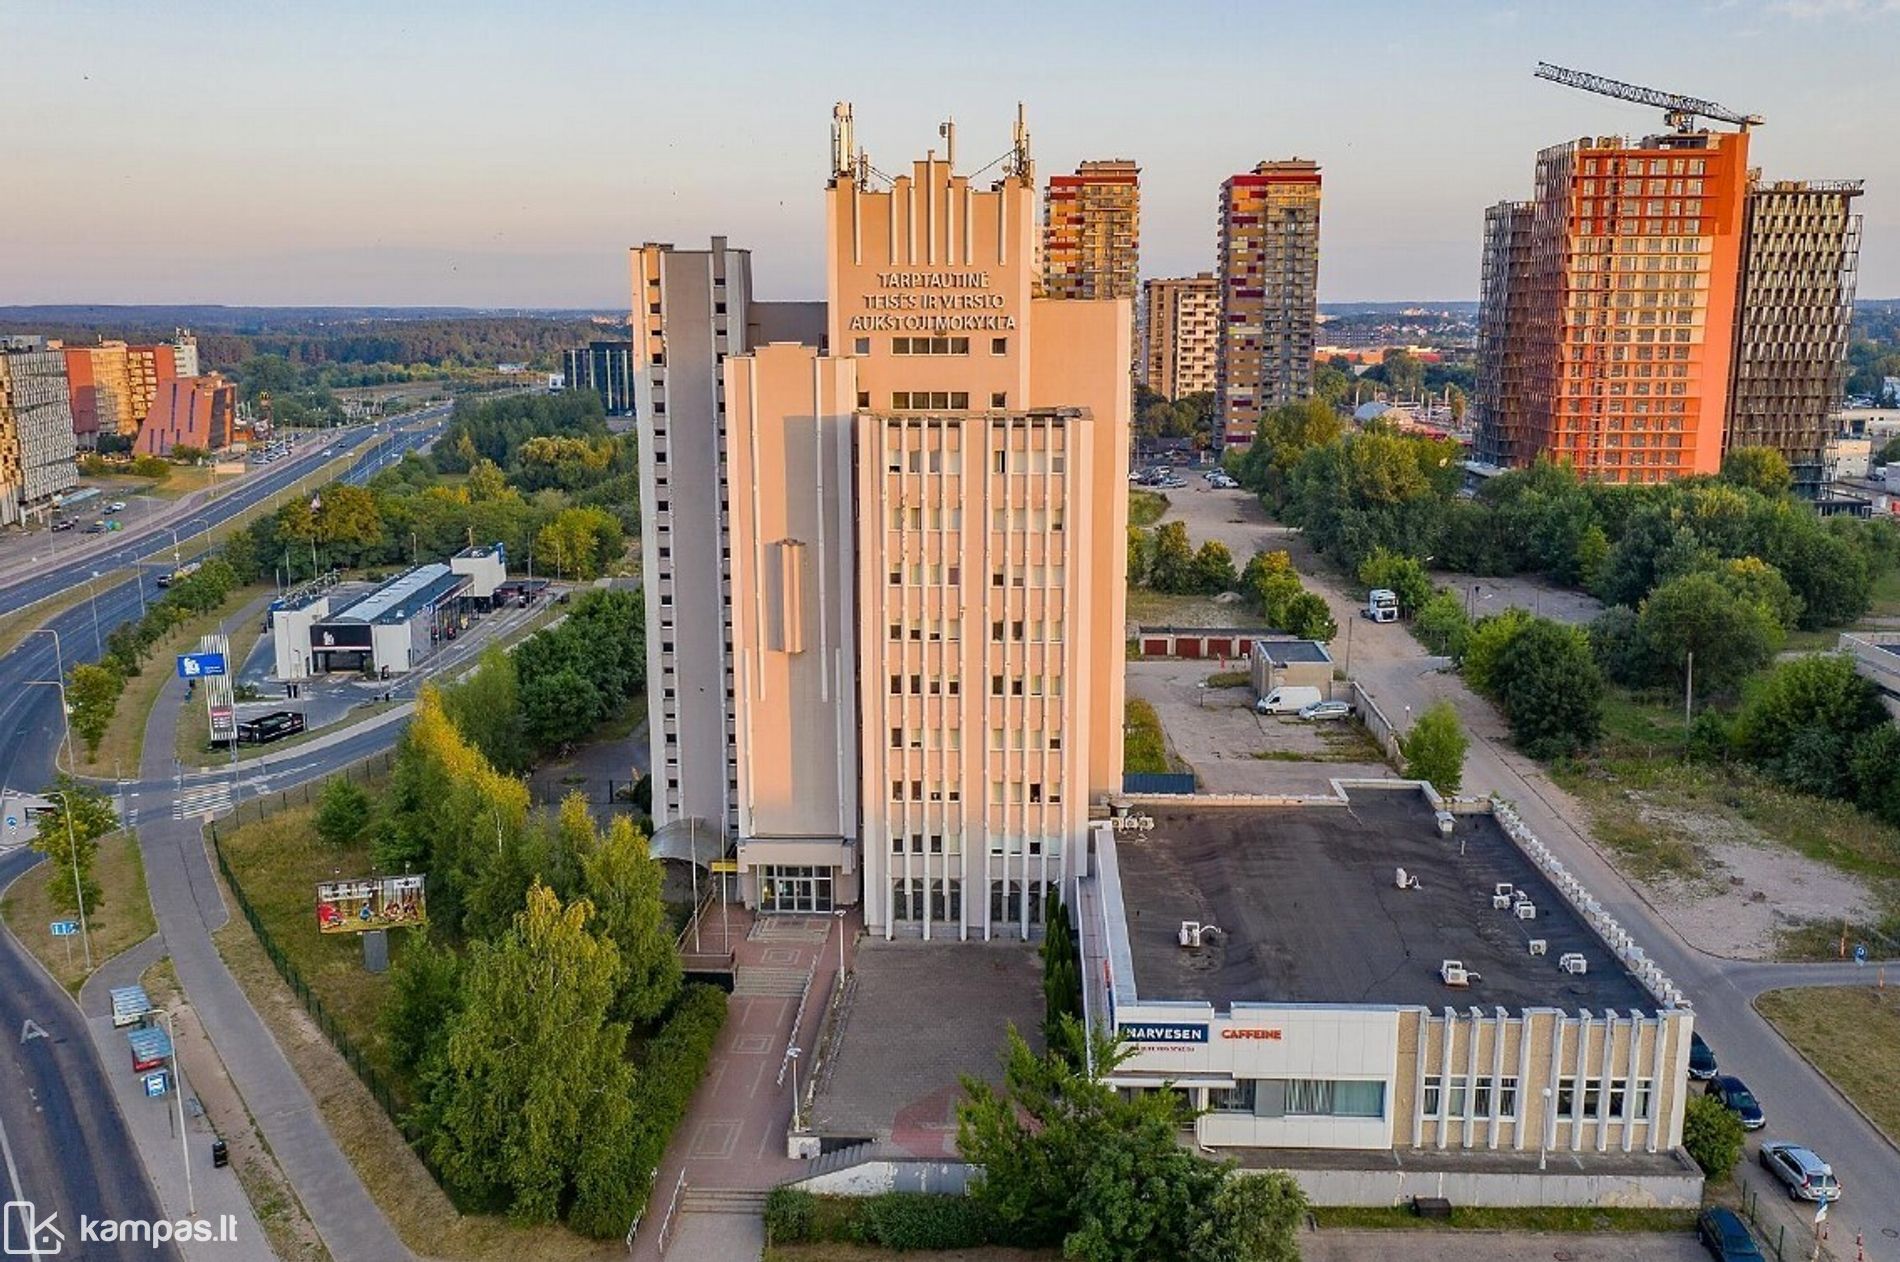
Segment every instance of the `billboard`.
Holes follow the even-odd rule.
[[[317,886],[317,916],[321,933],[354,933],[398,927],[420,926],[426,923],[425,875],[414,874],[322,883]]]
[[[226,658],[221,652],[178,654],[176,661],[177,677],[183,679],[224,676],[226,672]]]

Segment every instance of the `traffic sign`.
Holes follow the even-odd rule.
[[[223,653],[211,653],[183,654],[177,655],[177,677],[184,679],[224,676],[226,672],[226,660]]]
[[[1869,954],[1868,949],[1865,943],[1857,943],[1854,952],[1854,958],[1857,964],[1864,965],[1867,961]]]
[[[50,924],[51,935],[55,937],[66,937],[75,936],[80,929],[76,921],[55,921]]]
[[[156,1098],[166,1096],[168,1089],[168,1075],[164,1070],[144,1075],[142,1081],[144,1092],[148,1098]]]

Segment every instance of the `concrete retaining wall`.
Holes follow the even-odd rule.
[[[1331,1170],[1290,1170],[1312,1204],[1324,1206],[1378,1206],[1409,1205],[1414,1196],[1444,1197],[1455,1206],[1501,1207],[1574,1206],[1686,1209],[1700,1206],[1704,1179],[1699,1171],[1665,1175],[1624,1175],[1572,1172],[1486,1172]]]
[[[1354,681],[1351,686],[1351,702],[1365,727],[1384,752],[1387,759],[1396,769],[1403,766],[1403,758],[1399,744],[1399,737],[1388,718],[1358,682]]]
[[[949,1195],[964,1195],[978,1169],[967,1163],[875,1159],[801,1180],[792,1181],[789,1185],[812,1193],[845,1196],[871,1196],[889,1192],[916,1192]]]

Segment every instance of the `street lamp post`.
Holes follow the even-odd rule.
[[[1540,1172],[1546,1170],[1548,1149],[1554,1144],[1554,1135],[1555,1119],[1552,1110],[1552,1087],[1544,1086],[1541,1091],[1544,1115],[1542,1133],[1540,1137],[1539,1166]]]
[[[838,986],[842,988],[845,978],[845,957],[846,921],[847,911],[843,908],[838,908],[833,910],[837,921],[839,933],[838,976]]]
[[[695,954],[699,953],[701,948],[699,924],[700,918],[700,906],[697,879],[696,817],[689,817],[689,845],[691,854],[690,865],[691,873],[693,910],[692,919]]]
[[[195,1197],[190,1166],[189,1145],[185,1124],[182,1093],[182,1079],[178,1067],[181,1058],[172,1013],[167,1008],[159,1013],[165,1022],[172,1049],[171,1084],[178,1112],[177,1119],[181,1150],[181,1158],[185,1175],[189,1217],[196,1219]]]
[[[70,794],[63,790],[48,790],[48,794],[62,798],[69,840],[69,857],[71,861],[75,897],[79,917],[86,969],[89,975],[93,966],[88,924],[77,856],[76,836],[73,823],[73,808]],[[63,699],[63,687],[61,693]]]
[[[787,1055],[791,1072],[792,1098],[792,1128],[795,1133],[800,1130],[800,1106],[798,1085],[797,1064],[802,1050],[795,1045],[787,1048]]]
[[[101,576],[100,571],[94,570],[88,582],[88,594],[95,631],[96,652],[103,659],[103,642],[98,615],[96,601],[96,591],[97,581]]]

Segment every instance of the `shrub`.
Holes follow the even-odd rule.
[[[915,1193],[891,1192],[866,1199],[858,1215],[858,1231],[861,1242],[899,1251],[977,1248],[992,1242],[995,1232],[995,1221],[984,1204],[968,1197]]]
[[[772,1188],[767,1197],[764,1212],[765,1237],[768,1245],[803,1243],[810,1240],[813,1227],[816,1198],[811,1192],[786,1186]]]
[[[686,986],[664,1025],[648,1044],[633,1095],[637,1121],[635,1146],[639,1169],[657,1171],[670,1138],[705,1073],[714,1042],[727,1016],[727,995],[722,989],[704,983]]]
[[[342,847],[356,840],[363,832],[370,820],[371,804],[367,794],[344,775],[331,778],[324,788],[315,820],[315,828],[320,838],[333,847]]]
[[[1442,591],[1435,594],[1420,607],[1412,625],[1414,636],[1433,654],[1459,659],[1465,652],[1470,633],[1470,624],[1458,598],[1451,593]]]
[[[1706,1095],[1690,1097],[1686,1106],[1683,1133],[1683,1146],[1710,1179],[1719,1182],[1728,1179],[1742,1155],[1745,1135],[1740,1118],[1714,1097]]]
[[[1582,630],[1546,619],[1533,619],[1511,640],[1499,659],[1494,684],[1499,704],[1511,726],[1514,740],[1531,758],[1548,759],[1571,754],[1595,744],[1602,727],[1602,677]]]
[[[1425,709],[1402,739],[1401,748],[1405,758],[1405,775],[1410,779],[1429,781],[1441,795],[1454,795],[1461,789],[1463,764],[1469,744],[1456,712],[1448,701],[1441,698]]]

